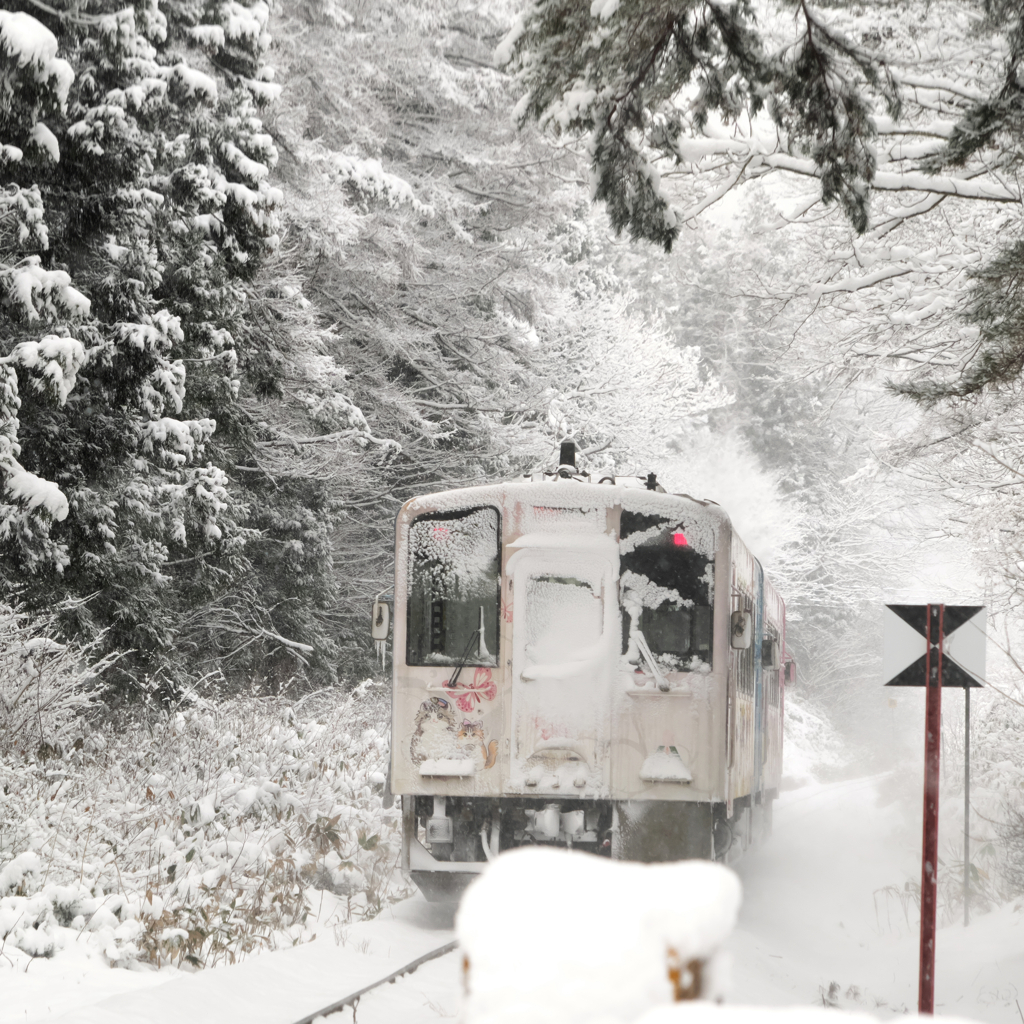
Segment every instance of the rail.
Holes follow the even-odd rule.
[[[438,958],[454,950],[458,945],[457,941],[452,941],[421,956],[388,975],[325,1007],[292,1023],[295,1024],[311,1024],[317,1017],[323,1017],[341,1010],[348,1006],[355,1006],[363,995],[385,984],[393,983],[401,976],[412,973],[425,963]]]

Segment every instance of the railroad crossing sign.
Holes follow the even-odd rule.
[[[985,674],[986,615],[984,606],[943,605],[941,638],[934,617],[931,628],[931,661],[935,660],[938,647],[942,648],[941,686],[946,687],[981,687]],[[887,686],[926,686],[926,663],[929,654],[927,605],[886,605],[883,614],[883,675]]]

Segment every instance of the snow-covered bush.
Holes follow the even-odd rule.
[[[70,645],[61,644],[41,634],[47,624],[31,623],[23,614],[0,602],[0,758],[44,757],[66,750],[80,726],[80,714],[92,704],[98,677],[107,662],[87,666],[85,659],[87,653]]]
[[[45,894],[25,895],[33,881],[37,880],[40,872],[40,862],[37,854],[25,851],[0,871],[0,942],[8,942],[32,956],[52,956],[59,944],[59,932],[52,904]]]
[[[843,742],[833,725],[825,716],[817,712],[803,700],[787,692],[784,708],[783,789],[797,788],[824,774],[835,772],[844,762]]]
[[[6,794],[0,815],[0,942],[9,932],[15,945],[34,955],[51,955],[59,942],[58,925],[86,933],[113,965],[178,962],[202,967],[236,960],[255,949],[295,944],[313,936],[308,916],[319,886],[343,896],[348,917],[371,917],[405,888],[397,872],[400,850],[400,815],[381,804],[388,750],[386,702],[369,682],[347,696],[332,692],[290,707],[285,701],[248,699],[217,707],[206,705],[162,714],[156,719],[121,717],[83,736],[82,743],[49,760],[28,762],[7,758],[0,762],[0,786]]]
[[[992,690],[980,690],[972,696],[971,793],[971,900],[973,909],[983,911],[1024,894],[1024,751],[1019,740],[1024,729],[1024,708]],[[953,837],[942,851],[950,868],[946,896],[952,918],[959,915],[962,904],[963,760],[963,719],[944,707],[943,762],[943,800],[939,815]],[[1013,684],[999,678],[999,683],[1014,690]]]

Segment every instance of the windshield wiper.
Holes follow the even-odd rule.
[[[659,690],[666,693],[671,689],[668,681],[661,671],[645,637],[639,627],[635,627],[630,631],[631,635],[636,641],[637,646],[644,659],[648,664],[654,676]]]
[[[447,689],[455,689],[461,672],[468,662],[474,641],[477,640],[477,654],[480,659],[492,657],[486,647],[484,637],[484,608],[481,604],[480,609],[480,626],[471,632],[464,653],[451,677],[444,685]]]
[[[450,679],[444,684],[447,689],[454,689],[457,684],[460,673],[467,663],[469,658],[474,640],[479,632],[479,630],[474,630],[470,635],[470,639],[467,645],[464,653]]]

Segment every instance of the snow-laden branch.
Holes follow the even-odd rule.
[[[922,76],[902,73],[893,71],[892,76],[897,85],[917,89],[925,89],[955,95],[974,102],[980,102],[986,98],[985,92],[981,90],[950,79],[933,76]]]
[[[877,171],[871,182],[873,188],[880,191],[903,192],[920,192],[993,202],[1021,204],[1022,199],[1021,193],[998,183],[979,181],[964,177],[934,175],[913,171],[893,172]],[[813,160],[794,157],[784,153],[772,153],[754,158],[751,162],[752,170],[762,165],[775,169],[814,178],[820,177],[820,172]]]
[[[812,286],[808,291],[809,297],[816,298],[822,295],[840,292],[852,292],[872,287],[882,282],[915,272],[917,268],[901,264],[880,268],[874,272],[855,277],[848,277],[837,281]]]
[[[980,442],[974,442],[973,447],[991,459],[1014,476],[1024,481],[1024,472],[1013,466],[991,449],[991,447]]]

